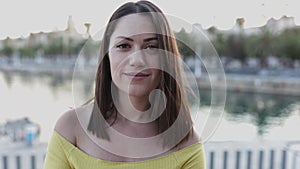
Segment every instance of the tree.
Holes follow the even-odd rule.
[[[246,37],[245,38],[245,43],[246,57],[248,58],[252,57],[257,58],[262,55],[263,51],[263,49],[261,45],[260,44],[260,36],[256,34],[252,34],[254,35],[250,35]]]
[[[34,48],[33,48],[29,46],[25,46],[23,47],[18,50],[21,57],[31,57],[31,58],[35,57],[35,53],[36,55]]]
[[[229,34],[226,40],[225,51],[226,55],[231,56],[234,58],[239,59],[243,64],[246,58],[246,54],[245,43],[244,35],[242,34]]]
[[[195,48],[195,44],[190,36],[191,35],[187,33],[183,27],[179,32],[175,33],[176,40],[180,54],[187,57],[188,56],[194,56],[195,54],[194,50],[193,49]]]
[[[248,35],[250,36],[245,37],[245,50],[246,56],[247,58],[251,57],[255,57],[259,59],[261,67],[267,67],[266,58],[271,55],[276,55],[274,43],[276,43],[274,38],[275,38],[273,34],[270,33],[267,29],[263,28],[262,27],[262,31],[258,34]]]
[[[216,33],[216,37],[213,41],[212,39],[212,43],[219,55],[223,56],[225,55],[226,45],[225,47],[226,42],[225,41],[224,34],[222,33]]]
[[[0,50],[0,54],[6,56],[10,57],[10,55],[11,57],[14,51],[14,49],[10,46],[7,45],[3,46],[4,47]]]
[[[46,56],[60,55],[63,54],[64,45],[63,44],[62,38],[60,38],[53,40],[50,44],[50,45],[45,48],[45,52],[44,52]]]
[[[276,52],[278,55],[279,56],[286,59],[299,60],[300,60],[300,29],[298,28],[291,28],[293,29],[288,29],[283,32],[278,36],[276,38],[274,46],[276,46]]]

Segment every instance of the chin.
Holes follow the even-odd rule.
[[[149,95],[151,92],[151,90],[143,89],[139,89],[133,86],[133,88],[132,86],[128,93],[129,96],[132,97],[142,98],[149,97]]]

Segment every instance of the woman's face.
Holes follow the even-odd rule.
[[[119,20],[111,37],[109,47],[109,56],[112,79],[119,91],[127,93],[129,96],[140,97],[147,97],[153,89],[157,88],[160,78],[160,64],[157,34],[154,25],[150,17],[137,14],[136,14],[123,17]]]

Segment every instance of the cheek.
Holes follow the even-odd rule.
[[[113,75],[116,71],[118,67],[118,63],[116,62],[114,61],[116,60],[110,60],[110,64],[111,74]]]
[[[154,69],[158,71],[159,71],[163,68],[160,68],[164,65],[161,65],[161,60],[160,62],[159,56],[151,56],[147,58],[147,61],[149,68]]]
[[[122,61],[121,57],[116,57],[113,52],[111,54],[111,52],[109,53],[110,67],[112,75],[112,77],[115,72],[116,74],[116,71],[120,68],[120,64]]]

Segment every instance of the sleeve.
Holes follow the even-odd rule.
[[[72,169],[72,168],[68,160],[68,156],[63,147],[61,141],[58,136],[57,136],[54,132],[50,140],[47,148],[46,157],[44,163],[44,169]]]
[[[195,150],[193,155],[186,161],[182,167],[182,169],[205,169],[206,167],[205,161],[205,157],[203,149],[203,147],[201,146]]]

